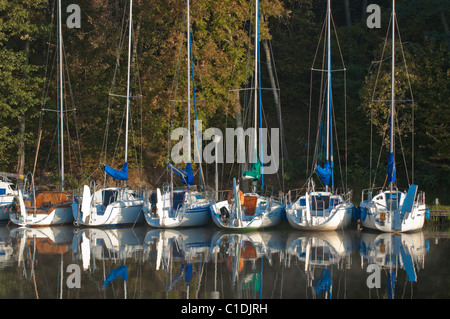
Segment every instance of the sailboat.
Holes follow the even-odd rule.
[[[264,196],[256,193],[256,186],[258,181],[262,175],[261,163],[258,157],[258,136],[257,132],[258,116],[258,108],[261,112],[262,103],[261,99],[260,76],[259,51],[259,1],[255,0],[255,58],[254,109],[254,124],[253,149],[249,151],[253,153],[253,157],[250,171],[243,171],[242,179],[247,179],[252,181],[253,186],[252,192],[247,193],[243,193],[237,181],[233,177],[233,189],[229,192],[227,200],[221,201],[211,205],[211,213],[214,223],[221,228],[238,230],[257,229],[275,226],[280,223],[285,208],[284,204],[275,200],[271,197]],[[260,148],[260,154],[262,154],[261,146]]]
[[[0,221],[9,221],[10,210],[14,207],[14,200],[18,195],[18,190],[16,190],[16,186],[8,179],[11,178],[23,179],[24,177],[23,175],[11,174],[13,173],[0,172],[0,177],[2,178],[0,181]]]
[[[32,175],[32,184],[33,190],[29,197],[25,198],[23,192],[19,188],[16,202],[15,209],[11,210],[10,219],[14,224],[21,226],[48,226],[69,223],[73,222],[72,208],[71,205],[72,201],[70,193],[64,191],[64,123],[63,119],[64,115],[63,90],[63,55],[62,50],[63,44],[61,14],[61,0],[58,0],[58,42],[57,46],[58,50],[59,72],[59,77],[58,81],[59,89],[59,108],[60,148],[60,161],[61,191],[43,191],[36,194],[34,182],[34,178]]]
[[[127,80],[126,111],[125,150],[125,160],[121,170],[117,170],[105,164],[104,167],[106,173],[114,179],[123,181],[123,187],[114,187],[102,188],[98,190],[94,189],[92,196],[89,185],[84,185],[81,196],[75,197],[72,204],[75,223],[87,226],[97,226],[110,225],[131,224],[143,222],[144,218],[142,213],[143,199],[132,190],[125,185],[128,178],[128,135],[130,96],[130,76],[131,54],[132,12],[132,0],[130,0],[129,19],[128,67]]]
[[[327,66],[326,70],[320,70],[326,72],[327,80],[325,87],[326,91],[323,111],[325,126],[319,127],[319,131],[326,135],[326,143],[324,152],[326,156],[323,166],[318,165],[319,160],[317,155],[317,160],[312,173],[309,178],[305,194],[292,203],[287,205],[286,212],[287,220],[292,227],[303,230],[334,230],[341,229],[348,226],[351,223],[354,206],[351,201],[351,192],[344,194],[338,194],[335,190],[333,172],[334,174],[333,135],[333,114],[331,76],[332,71],[331,66],[331,7],[330,0],[327,1],[327,13],[326,17],[327,33],[326,50]],[[316,190],[313,178],[314,173],[317,175],[325,186],[325,190]],[[319,138],[317,143],[320,143]]]
[[[387,180],[389,185],[386,189],[382,188],[379,193],[373,195],[374,189],[362,190],[362,198],[358,208],[362,227],[373,229],[385,232],[404,232],[417,230],[423,227],[428,210],[425,204],[425,192],[418,192],[418,186],[414,184],[410,184],[408,191],[402,191],[397,188],[396,181],[396,168],[394,152],[395,110],[395,29],[396,22],[395,0],[393,0],[392,7],[392,45],[391,86],[390,115],[390,131],[389,142],[390,140],[387,170]]]
[[[203,192],[192,189],[193,181],[193,173],[191,163],[191,135],[190,131],[191,95],[191,65],[192,57],[190,27],[190,17],[189,0],[187,0],[187,73],[188,85],[187,89],[188,95],[187,99],[188,117],[187,125],[189,133],[187,139],[189,159],[184,170],[173,165],[169,162],[168,167],[171,171],[171,177],[174,173],[181,177],[182,182],[187,188],[174,190],[172,177],[170,185],[162,189],[157,188],[156,193],[144,195],[145,203],[143,208],[146,221],[150,226],[160,228],[167,228],[190,227],[205,225],[209,219],[209,208],[210,204],[208,199]],[[195,87],[193,94],[195,104]],[[194,81],[194,76],[192,71],[192,81]]]

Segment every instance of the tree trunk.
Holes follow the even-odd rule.
[[[346,19],[346,23],[347,27],[351,26],[352,25],[351,20],[351,16],[350,9],[349,0],[344,0],[345,12]]]
[[[272,64],[271,56],[268,44],[267,45],[267,40],[262,41],[265,52],[266,58],[266,62],[268,71],[273,94],[274,95],[275,105],[277,112],[277,117],[279,125],[280,133],[280,138],[282,145],[283,155],[282,153],[282,158],[287,159],[288,157],[287,147],[285,141],[284,135],[284,131],[282,119],[281,106],[279,100],[279,96],[275,79]]]
[[[25,114],[22,114],[20,121],[19,128],[19,133],[18,154],[18,159],[17,174],[22,175],[24,174],[25,156],[25,143],[24,139],[25,129]]]
[[[18,157],[17,174],[22,175],[24,174],[25,158],[25,133],[26,121],[25,112],[21,114],[19,126],[19,132],[18,153]],[[28,66],[29,60],[29,48],[30,42],[28,38],[25,43],[25,47],[26,59],[25,63],[27,67]],[[27,77],[27,74],[25,74],[25,77]]]
[[[236,121],[236,128],[244,128],[243,118],[246,116],[242,114],[242,107],[240,101],[240,94],[238,90],[237,89],[234,93],[234,106]],[[243,179],[240,184],[240,188],[245,192],[249,192],[249,181],[245,179]],[[240,150],[245,149],[245,139],[243,140],[237,139],[237,141],[236,150]],[[238,162],[239,168],[239,175],[243,170],[248,169],[246,166],[246,160],[245,163],[242,163]],[[248,154],[245,154],[246,157],[248,157]]]
[[[443,26],[444,30],[447,40],[448,47],[448,51],[450,51],[450,43],[449,38],[450,32],[449,27],[446,20],[445,16],[445,12],[444,11],[440,11],[440,14],[441,22]]]
[[[361,20],[364,21],[367,13],[366,11],[367,9],[367,0],[363,0],[362,9]]]

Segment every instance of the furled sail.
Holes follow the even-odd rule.
[[[174,166],[169,163],[168,166],[172,171],[181,177],[183,184],[188,185],[193,185],[193,173],[191,165],[191,163],[187,163],[186,168],[183,170]]]
[[[329,185],[331,181],[332,173],[332,169],[329,163],[329,161],[325,162],[325,163],[323,168],[317,165],[315,166],[315,170],[317,174],[325,185]]]
[[[119,180],[127,180],[128,176],[128,162],[125,162],[120,171],[113,168],[105,164],[104,163],[104,168],[107,174],[113,178]]]
[[[390,152],[389,155],[387,167],[388,183],[396,181],[396,166],[394,156],[392,152]]]
[[[261,176],[261,163],[258,157],[255,158],[257,159],[256,163],[253,163],[252,162],[250,171],[243,171],[243,173],[242,177],[245,179],[250,179],[253,181],[258,181]]]

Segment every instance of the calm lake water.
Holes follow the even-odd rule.
[[[337,232],[302,232],[293,230],[286,225],[270,230],[246,233],[225,232],[212,225],[206,227],[177,230],[156,230],[145,225],[115,228],[80,228],[72,226],[26,229],[0,223],[0,298],[25,299],[123,299],[209,299],[213,298],[242,299],[317,299],[321,298],[344,299],[427,298],[450,298],[450,241],[447,230],[440,232],[428,230],[406,234],[391,234],[360,231],[353,229]]]

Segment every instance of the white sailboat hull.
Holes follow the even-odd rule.
[[[361,225],[363,228],[367,228],[385,232],[407,232],[422,229],[425,221],[426,207],[425,205],[415,205],[409,216],[405,218],[400,222],[396,222],[394,219],[398,217],[396,212],[387,210],[385,207],[378,206],[370,201],[364,201],[359,204],[359,208],[361,212]]]
[[[142,212],[143,200],[135,200],[133,201],[119,202],[108,205],[104,211],[105,212],[100,213],[101,207],[97,206],[91,207],[91,215],[84,222],[80,219],[75,219],[76,222],[82,225],[87,226],[95,226],[116,225],[140,223],[144,221],[144,217]],[[78,209],[78,205],[75,201],[73,204],[73,210],[75,213]]]
[[[159,228],[164,228],[193,227],[205,225],[208,223],[209,217],[209,205],[205,205],[207,206],[194,207],[186,210],[182,217],[160,216],[151,212],[148,207],[144,207],[144,213],[146,222],[152,227]]]
[[[89,211],[83,210],[86,205],[86,201],[83,202],[83,196],[79,197],[78,200],[74,200],[72,204],[74,218],[76,223],[85,226],[96,226],[117,225],[132,224],[144,222],[144,217],[143,210],[144,200],[140,198],[135,198],[131,190],[125,189],[111,188],[97,191],[92,195],[90,205],[87,205]],[[109,203],[105,202],[103,193],[104,191],[117,192],[116,198]]]
[[[0,200],[0,221],[8,221],[10,217],[9,218],[11,208],[14,206],[14,197],[18,195],[18,191],[14,190],[13,191],[14,186],[11,182],[5,181],[0,180],[0,193],[1,191]]]
[[[61,207],[57,207],[52,210],[46,214],[33,214],[32,210],[28,210],[28,214],[25,217],[20,214],[16,213],[11,213],[10,218],[11,222],[19,226],[24,227],[34,227],[47,226],[60,225],[70,223],[72,223],[74,219],[73,220],[72,207],[69,205],[61,205]]]
[[[150,201],[146,201],[143,208],[146,222],[152,227],[159,228],[172,228],[193,227],[205,225],[209,222],[209,203],[206,198],[201,198],[201,194],[197,192],[177,191],[179,195],[184,192],[183,203],[179,203],[179,207],[174,209],[171,204],[171,196],[169,191],[161,195],[159,188],[157,194],[157,203],[155,204],[150,203]]]
[[[314,230],[321,231],[325,230],[329,231],[342,229],[348,227],[352,220],[354,205],[349,201],[343,201],[340,196],[328,194],[321,194],[329,197],[328,202],[329,206],[321,209],[314,209],[313,205],[307,206],[306,196],[310,197],[309,199],[311,203],[311,196],[317,196],[319,193],[312,193],[314,194],[301,196],[297,201],[293,203],[286,208],[286,216],[289,223],[293,228],[301,230]],[[331,199],[335,205],[329,205]]]
[[[18,195],[15,200],[15,209],[10,212],[10,221],[15,224],[22,227],[35,227],[59,225],[65,224],[73,222],[73,217],[70,197],[68,193],[62,192],[44,191],[34,198],[33,197],[34,205],[28,197],[26,204],[21,190],[19,190]]]
[[[240,230],[252,230],[276,226],[281,223],[282,216],[286,207],[279,202],[273,201],[265,197],[259,196],[255,194],[244,194],[244,196],[258,196],[254,215],[246,215],[245,210],[241,210],[242,218],[230,218],[226,219],[222,213],[223,209],[229,210],[230,216],[236,216],[235,207],[234,203],[229,203],[227,200],[219,202],[211,206],[211,214],[213,222],[218,226],[225,229]]]
[[[10,217],[9,218],[10,213],[10,209],[13,205],[14,197],[14,195],[3,195],[1,196],[0,197],[0,221],[8,221]]]

